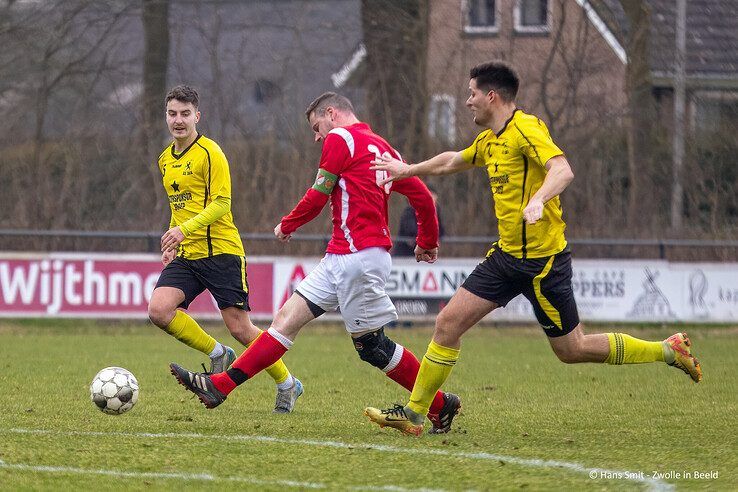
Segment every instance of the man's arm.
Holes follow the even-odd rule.
[[[185,237],[202,228],[212,224],[230,211],[231,205],[231,197],[217,196],[212,202],[205,207],[202,211],[179,226],[173,226],[161,237],[161,247],[162,251],[176,249]]]
[[[380,157],[372,161],[373,166],[369,169],[386,171],[390,176],[378,184],[383,185],[389,182],[413,176],[430,175],[441,175],[450,174],[466,170],[472,168],[473,164],[465,161],[460,152],[451,151],[447,151],[420,163],[412,165],[407,164],[393,157],[387,151]]]
[[[568,162],[564,155],[558,155],[548,160],[545,165],[547,172],[546,176],[541,186],[538,190],[531,198],[523,211],[524,220],[529,224],[533,224],[539,220],[542,216],[545,203],[556,196],[563,192],[573,179],[574,175]]]
[[[231,211],[231,184],[228,160],[223,152],[217,146],[210,150],[211,163],[207,170],[202,171],[204,181],[209,182],[209,193],[212,200],[197,214],[183,223],[169,229],[162,237],[161,243],[162,251],[166,249],[176,249],[182,241],[196,231],[212,224]]]
[[[317,190],[314,184],[313,188],[308,189],[300,201],[288,215],[282,218],[280,222],[275,228],[275,236],[283,242],[289,241],[291,234],[301,226],[313,220],[320,212],[328,201],[330,192],[326,193]]]
[[[283,242],[289,241],[291,234],[301,226],[315,218],[324,207],[338,181],[342,168],[350,157],[348,147],[344,139],[336,134],[329,133],[324,140],[318,172],[314,183],[291,212],[281,220],[274,230],[275,236]]]

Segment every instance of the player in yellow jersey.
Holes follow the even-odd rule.
[[[444,175],[479,167],[486,168],[493,198],[499,230],[499,239],[488,252],[486,259],[477,266],[437,317],[433,338],[424,357],[408,404],[384,410],[368,407],[365,412],[374,422],[416,435],[420,435],[430,400],[448,377],[459,356],[461,336],[490,312],[521,293],[529,300],[554,352],[565,363],[596,362],[614,364],[624,364],[662,361],[682,369],[697,383],[703,376],[699,363],[692,355],[686,334],[678,333],[663,341],[643,341],[621,333],[585,334],[580,323],[571,283],[572,274],[570,253],[564,234],[565,225],[558,196],[569,184],[574,176],[567,159],[551,138],[545,125],[540,119],[517,108],[515,102],[519,84],[518,76],[503,63],[491,62],[472,67],[470,74],[468,106],[476,124],[485,128],[468,148],[459,152],[445,152],[419,164],[409,165],[385,155],[375,160],[373,169],[389,172],[387,181],[422,175]]]
[[[165,266],[151,297],[148,312],[153,323],[187,345],[208,355],[211,360],[211,373],[224,372],[236,358],[235,350],[217,341],[207,333],[184,311],[195,298],[206,289],[214,296],[226,325],[234,338],[247,347],[263,332],[250,321],[245,255],[243,245],[231,212],[231,184],[228,161],[217,143],[197,132],[199,96],[195,90],[186,86],[176,86],[165,97],[167,126],[174,140],[159,156],[158,164],[171,209],[169,229],[161,238],[162,261]],[[301,382],[292,376],[281,359],[267,369],[277,385],[277,398],[274,412],[289,413],[303,390]]]

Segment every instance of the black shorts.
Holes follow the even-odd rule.
[[[495,245],[490,255],[476,267],[462,285],[468,291],[480,297],[504,306],[517,295],[522,294],[531,302],[537,319],[547,336],[556,337],[568,334],[579,324],[578,312],[572,287],[571,253],[568,247],[552,257],[519,259],[502,251]]]
[[[179,289],[185,293],[185,299],[179,307],[186,309],[193,300],[206,289],[212,294],[221,310],[226,308],[235,306],[246,311],[250,310],[248,302],[248,288],[245,257],[231,254],[222,254],[200,259],[190,260],[177,257],[163,269],[155,287],[171,287]]]

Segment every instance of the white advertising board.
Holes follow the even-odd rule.
[[[656,260],[574,260],[572,281],[581,321],[633,322],[674,322],[725,323],[738,322],[738,263],[674,263]],[[476,259],[440,260],[437,264],[430,265],[406,259],[395,259],[387,284],[387,291],[395,303],[401,318],[432,318],[446,303],[478,263]],[[275,310],[279,307],[300,281],[318,262],[320,258],[277,258],[275,265],[274,292]],[[518,296],[505,307],[495,311],[487,318],[493,321],[536,322],[532,308],[524,296]]]

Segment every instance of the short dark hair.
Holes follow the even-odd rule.
[[[192,103],[195,108],[198,108],[199,104],[199,96],[196,90],[186,85],[178,85],[171,89],[167,94],[165,98],[165,108],[169,101],[174,99],[184,103]]]
[[[474,66],[470,71],[470,79],[476,79],[476,83],[477,87],[487,92],[494,90],[506,102],[511,102],[515,100],[519,87],[519,79],[515,72],[508,66],[500,62],[493,61]]]
[[[314,113],[319,116],[323,116],[328,107],[332,107],[353,113],[355,112],[351,101],[346,97],[333,92],[325,92],[319,96],[309,104],[305,112],[305,115],[309,122],[311,113]]]

